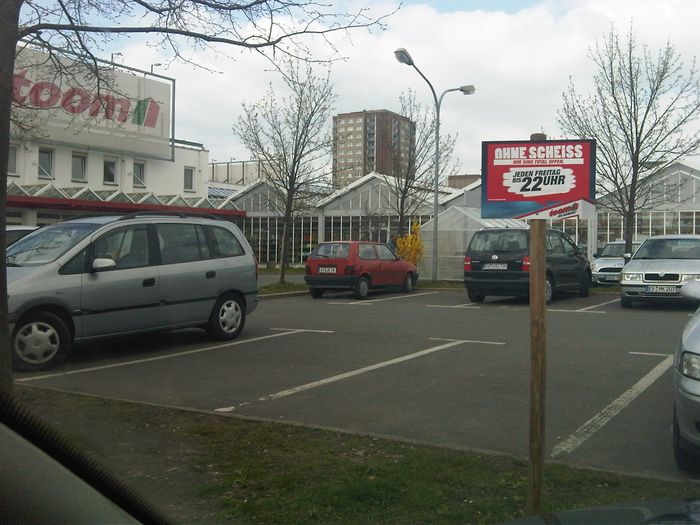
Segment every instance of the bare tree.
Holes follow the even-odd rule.
[[[674,162],[696,151],[700,145],[700,137],[695,122],[700,114],[700,88],[694,59],[687,69],[670,41],[654,55],[644,44],[640,50],[632,27],[623,42],[613,27],[608,34],[589,49],[589,56],[596,66],[594,94],[584,97],[576,91],[572,80],[568,89],[563,95],[563,105],[558,114],[559,122],[565,132],[581,138],[595,139],[597,144],[596,165],[598,192],[608,195],[599,203],[620,214],[625,223],[626,252],[631,252],[635,213],[658,202],[677,189],[668,184],[660,184],[657,175]]]
[[[314,0],[252,0],[244,2],[225,0],[56,0],[1,0],[0,5],[0,175],[4,179],[7,173],[13,92],[13,74],[16,55],[22,41],[46,49],[70,52],[76,62],[92,73],[99,87],[100,77],[99,56],[113,40],[141,34],[153,37],[149,44],[168,53],[175,60],[191,61],[192,51],[217,44],[260,52],[273,61],[280,55],[312,61],[306,38],[310,36],[323,39],[327,49],[334,50],[330,34],[360,28],[380,27],[385,16],[373,17],[364,7],[351,12],[336,12],[332,4],[319,3]],[[11,391],[11,375],[7,307],[7,290],[4,247],[5,233],[6,185],[3,180],[0,190],[0,391]]]
[[[243,114],[239,119],[235,133],[256,159],[262,161],[266,167],[267,178],[281,204],[283,221],[282,247],[279,282],[285,283],[285,272],[289,257],[289,242],[292,224],[295,214],[328,176],[328,161],[332,140],[328,124],[336,96],[327,70],[325,76],[316,76],[311,64],[289,61],[281,70],[290,95],[279,98],[271,85],[263,98],[252,104],[243,103]]]
[[[411,134],[408,148],[395,147],[394,152],[392,177],[385,178],[391,189],[390,194],[385,198],[387,206],[398,216],[399,234],[404,234],[408,229],[407,221],[420,207],[424,205],[433,191],[434,184],[435,150],[435,120],[433,110],[417,102],[414,90],[410,90],[406,93],[402,93],[399,98],[400,106],[400,114],[411,120]],[[439,180],[443,181],[457,172],[458,164],[453,158],[456,137],[448,134],[440,137],[440,157]]]

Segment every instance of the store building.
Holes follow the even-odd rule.
[[[69,75],[57,70],[43,52],[25,48],[18,55],[13,82],[14,102],[7,179],[7,223],[42,225],[80,215],[109,212],[120,213],[152,210],[187,211],[198,210],[235,220],[245,215],[233,205],[228,197],[210,196],[208,179],[209,153],[202,144],[173,139],[174,79],[129,68],[106,64],[100,71],[100,89],[96,84],[96,79],[67,58],[62,59],[71,67]]]

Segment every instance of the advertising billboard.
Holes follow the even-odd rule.
[[[172,111],[171,102],[174,80],[153,78],[144,72],[121,70],[99,63],[88,66],[81,62],[27,48],[18,49],[13,79],[13,118],[22,125],[13,127],[13,135],[17,136],[22,130],[38,140],[147,157],[172,159]]]
[[[553,140],[545,141],[482,142],[482,218],[555,219],[588,215],[594,210],[595,194],[595,140]]]

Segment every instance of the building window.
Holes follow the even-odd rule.
[[[47,149],[39,149],[39,159],[38,174],[39,178],[46,179],[53,179],[53,150]]]
[[[17,147],[11,144],[9,149],[8,168],[8,175],[17,175]]]
[[[194,168],[190,167],[184,167],[184,191],[194,191]]]
[[[116,176],[116,160],[110,159],[105,159],[103,163],[103,183],[112,185],[117,183]]]
[[[140,187],[145,187],[145,162],[134,162],[133,167],[133,185]]]
[[[71,174],[71,180],[78,182],[86,182],[86,155],[79,153],[72,153]]]

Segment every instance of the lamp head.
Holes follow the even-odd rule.
[[[414,64],[413,59],[405,48],[398,48],[394,53],[396,58],[398,62],[411,66],[415,65]]]
[[[470,95],[475,93],[475,86],[471,85],[460,86],[459,91],[463,93],[462,94],[466,95]]]

